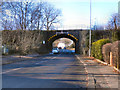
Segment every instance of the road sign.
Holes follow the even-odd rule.
[[[69,34],[69,32],[65,32],[61,31],[62,32],[56,32],[56,34]]]
[[[43,41],[43,44],[45,44],[45,41]]]

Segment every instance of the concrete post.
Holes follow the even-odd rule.
[[[119,55],[118,53],[117,60],[117,69],[119,69],[120,68],[119,65],[120,61],[119,63]]]
[[[112,56],[112,52],[110,52],[110,65],[113,66],[113,61]]]

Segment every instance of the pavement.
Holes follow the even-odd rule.
[[[119,85],[120,83],[119,74],[113,70],[115,69],[114,68],[106,65],[104,65],[98,62],[94,59],[93,58],[85,57],[78,55],[76,55],[77,59],[81,61],[84,65],[87,73],[88,75],[88,88],[102,88],[104,89],[108,88],[110,90],[116,90],[120,89]]]

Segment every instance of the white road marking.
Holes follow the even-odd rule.
[[[52,57],[44,57],[46,58],[42,58],[45,59],[50,59]]]
[[[39,64],[41,63],[37,63],[35,64]]]
[[[55,59],[57,57],[54,57],[50,59]]]
[[[44,60],[46,61],[41,61],[38,63],[35,64],[39,64],[43,62],[47,62],[49,60]],[[51,59],[55,59],[57,57],[50,58],[52,57],[45,57],[47,58],[42,58],[44,59],[48,58]]]
[[[55,59],[57,57],[44,57],[46,58],[42,58],[45,59]]]
[[[20,68],[13,69],[0,73],[1,74],[6,74],[6,73],[18,70],[22,69],[22,67]]]

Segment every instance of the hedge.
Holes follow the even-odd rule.
[[[120,41],[115,41],[117,42],[113,42],[111,49],[113,58],[112,57],[113,61],[113,65],[117,68],[120,69]]]
[[[110,40],[108,39],[101,39],[97,41],[92,43],[92,47],[91,54],[92,56],[98,59],[103,60],[102,50],[102,46],[107,43],[110,43]]]
[[[103,44],[102,50],[103,58],[106,63],[110,64],[110,55],[112,44],[113,43],[108,43],[104,45]]]

